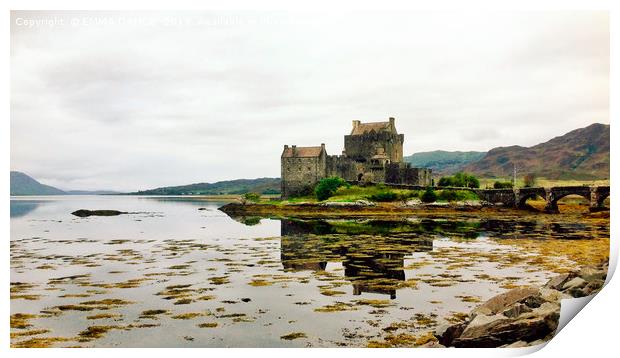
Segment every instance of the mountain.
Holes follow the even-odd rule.
[[[121,192],[109,190],[91,190],[93,191],[85,190],[69,190],[65,192],[69,195],[112,195],[121,194]]]
[[[66,192],[51,186],[46,185],[41,183],[22,172],[12,171],[10,173],[10,195],[65,195]]]
[[[610,174],[610,125],[596,123],[584,128],[577,129],[543,143],[530,147],[514,146],[493,148],[480,160],[465,165],[462,170],[484,177],[511,177],[513,172],[513,164],[516,164],[518,175],[531,174],[550,179],[572,179],[579,180],[608,179]]]
[[[241,194],[250,192],[254,192],[264,194],[280,194],[280,178],[258,178],[256,179],[240,179],[225,181],[221,181],[213,183],[199,183],[179,186],[165,187],[135,192],[128,194],[141,195],[211,195],[234,194]]]
[[[456,151],[448,151],[436,150],[436,151],[413,153],[415,154],[402,158],[407,162],[411,163],[413,167],[418,167],[429,168],[433,170],[433,174],[451,174],[459,171],[465,165],[478,160],[485,156],[486,152],[482,152],[470,151],[466,152]]]

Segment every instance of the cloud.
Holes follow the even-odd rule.
[[[273,13],[51,12],[13,11],[11,17],[11,167],[62,188],[132,190],[194,182],[279,175],[279,157],[283,144],[314,145],[325,142],[329,153],[340,153],[352,120],[373,121],[396,117],[398,130],[405,135],[405,154],[430,150],[483,150],[506,145],[532,145],[594,122],[609,123],[609,18],[605,12],[475,13]],[[40,25],[46,21],[63,25]]]

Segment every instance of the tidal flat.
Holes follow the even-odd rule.
[[[223,203],[188,197],[61,196],[11,198],[11,297],[10,338],[12,347],[415,347],[429,342],[436,325],[459,322],[479,303],[517,286],[541,285],[555,275],[600,262],[609,256],[609,217],[574,212],[554,215],[528,213],[511,215],[436,214],[431,217],[420,216],[330,219],[256,218],[232,218],[217,210]],[[120,210],[128,215],[77,217],[70,214],[79,209]]]

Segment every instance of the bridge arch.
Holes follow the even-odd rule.
[[[515,190],[515,203],[518,208],[522,208],[526,207],[527,200],[532,199],[539,197],[546,201],[547,195],[544,188],[540,187],[541,188],[521,188]]]
[[[593,201],[594,193],[598,188],[597,187],[579,186],[574,186],[572,187],[555,187],[547,189],[546,199],[547,203],[545,211],[555,213],[559,213],[558,201],[562,199],[567,196],[572,195],[580,196],[586,199],[590,204],[591,209],[596,200],[595,198]]]

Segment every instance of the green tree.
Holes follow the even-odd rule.
[[[503,182],[497,181],[493,184],[493,188],[496,189],[509,189],[513,187],[513,184],[510,182]]]
[[[458,172],[452,176],[444,177],[440,178],[438,185],[440,187],[458,187],[479,188],[480,184],[479,180],[473,175],[468,173]]]
[[[243,195],[243,199],[244,197],[245,201],[252,202],[256,202],[260,200],[260,194],[252,192],[248,192]]]
[[[420,198],[422,202],[429,203],[435,202],[437,199],[437,195],[433,189],[429,187],[430,188],[427,188],[421,196]]]
[[[325,178],[319,181],[315,188],[314,192],[317,199],[321,201],[325,200],[334,195],[337,189],[342,186],[348,186],[348,183],[343,179],[339,177],[328,177],[330,178]]]

